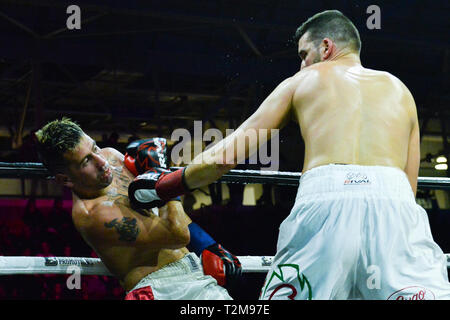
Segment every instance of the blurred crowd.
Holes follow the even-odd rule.
[[[40,200],[28,199],[26,205],[3,207],[0,202],[0,256],[34,256],[49,257],[53,256],[76,257],[97,257],[94,251],[87,245],[73,226],[70,209],[64,206],[60,199],[46,201],[53,203],[44,207],[38,205]],[[274,255],[279,224],[288,212],[285,207],[275,207],[261,200],[257,206],[242,206],[242,187],[232,190],[231,195],[239,195],[235,201],[231,201],[227,204],[212,204],[193,211],[189,198],[186,197],[184,204],[193,221],[197,222],[221,244],[236,255]],[[81,289],[69,289],[67,281],[71,274],[61,275],[40,274],[35,275],[16,275],[0,276],[0,300],[122,300],[126,293],[114,277],[81,275]],[[257,299],[264,280],[264,274],[246,274],[230,293],[235,299]],[[241,236],[246,234],[251,235],[244,243]],[[24,204],[24,200],[17,199]]]
[[[63,208],[61,199],[55,200],[52,208],[39,208],[34,199],[29,199],[25,208],[8,209],[14,213],[7,219],[2,219],[0,226],[0,256],[34,256],[49,257],[53,256],[76,257],[90,257],[97,258],[96,254],[84,241],[75,229],[72,222],[70,211]],[[0,300],[12,299],[63,300],[73,299],[77,300],[116,299],[123,299],[125,292],[115,278],[104,276],[82,276],[80,289],[75,288],[69,289],[66,283],[70,274],[59,275],[40,274],[42,275],[24,275],[0,276]]]

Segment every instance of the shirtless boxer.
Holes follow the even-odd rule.
[[[83,238],[95,251],[109,271],[117,278],[128,293],[125,299],[172,299],[207,300],[212,299],[227,300],[231,298],[226,290],[217,284],[213,277],[204,274],[201,263],[197,255],[189,252],[186,246],[191,240],[189,227],[192,223],[179,201],[170,201],[159,209],[157,215],[150,210],[139,209],[139,213],[131,208],[127,193],[128,184],[133,180],[134,176],[124,165],[124,155],[112,148],[100,149],[92,138],[85,134],[78,125],[67,119],[52,121],[36,133],[39,151],[45,166],[54,174],[57,182],[72,189],[73,201],[72,218],[75,226]]]
[[[291,119],[298,122],[305,145],[303,169],[295,204],[290,214],[281,224],[276,255],[261,292],[262,299],[450,299],[450,294],[445,255],[432,238],[426,211],[415,203],[420,153],[418,117],[413,97],[405,85],[394,76],[386,72],[364,68],[360,61],[361,44],[358,31],[348,18],[338,11],[332,10],[319,13],[310,18],[298,28],[295,36],[301,61],[301,70],[278,85],[251,117],[221,143],[201,154],[188,166],[173,173],[156,176],[148,184],[149,189],[156,191],[155,200],[166,199],[213,182],[234,167],[239,159],[248,155],[231,152],[234,143],[242,143],[248,131],[280,128]],[[256,146],[247,144],[247,152]],[[258,141],[258,147],[266,141]]]

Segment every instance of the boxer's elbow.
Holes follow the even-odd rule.
[[[183,208],[180,202],[176,201],[172,201],[167,204],[168,210],[174,215],[171,221],[170,228],[172,235],[172,237],[179,247],[183,247],[187,245],[190,241],[190,232],[188,226],[191,220],[185,213]]]
[[[172,234],[174,234],[174,239],[176,243],[177,248],[179,248],[187,246],[190,242],[190,235],[189,230],[186,226],[186,228],[181,228]]]
[[[178,231],[178,238],[181,245],[186,246],[190,241],[190,232],[187,224],[181,224]]]
[[[185,247],[189,244],[190,240],[190,236],[189,229],[186,227],[179,226],[175,227],[172,227],[170,231],[170,235],[168,235],[165,239],[165,241],[161,241],[160,243],[160,247],[167,249],[177,249]]]

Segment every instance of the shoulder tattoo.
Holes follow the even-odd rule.
[[[138,235],[140,231],[138,227],[137,226],[137,222],[135,218],[123,217],[121,221],[120,221],[116,218],[109,222],[103,225],[107,228],[115,228],[117,232],[119,235],[119,240],[123,241],[132,242],[136,240]]]

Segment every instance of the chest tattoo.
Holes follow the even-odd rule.
[[[113,181],[110,188],[107,192],[107,200],[117,205],[122,205],[130,208],[130,205],[128,195],[128,190],[129,184],[133,181],[133,177],[130,177],[123,169],[123,164],[113,157],[107,160],[111,166],[113,174]],[[150,216],[148,210],[140,209],[134,210],[145,216]]]

